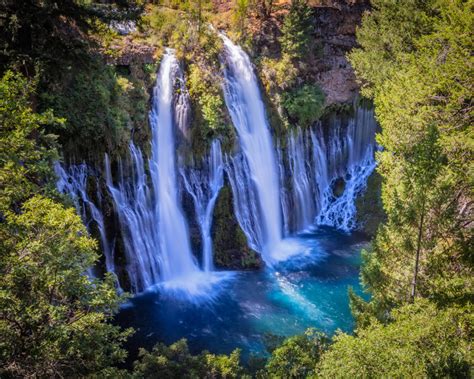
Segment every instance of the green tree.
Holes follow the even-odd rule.
[[[283,53],[289,54],[291,56],[296,58],[301,57],[307,52],[310,38],[313,27],[311,22],[312,12],[311,8],[308,5],[306,0],[292,0],[289,12],[285,17],[281,31],[282,35],[280,39]]]
[[[79,376],[113,370],[110,366],[122,360],[126,354],[120,344],[130,332],[123,332],[108,322],[122,299],[116,294],[112,277],[107,277],[105,281],[90,278],[85,272],[97,261],[96,242],[89,237],[85,228],[73,209],[68,209],[44,196],[53,194],[51,162],[57,158],[54,136],[44,133],[44,126],[63,122],[54,117],[50,111],[40,115],[32,111],[30,101],[34,93],[35,82],[29,81],[21,75],[7,72],[0,81],[0,273],[2,280],[0,287],[0,377],[52,377]]]
[[[370,251],[365,253],[362,274],[363,282],[372,293],[372,312],[387,319],[391,308],[412,300],[416,296],[429,298],[443,306],[472,302],[473,284],[471,277],[473,269],[471,253],[473,236],[472,223],[472,200],[473,176],[466,173],[472,172],[474,153],[472,118],[473,59],[471,53],[474,45],[470,34],[474,23],[471,1],[439,1],[434,4],[429,3],[417,4],[418,10],[412,12],[432,15],[430,28],[420,30],[427,34],[411,33],[411,40],[403,42],[411,49],[399,49],[388,62],[380,62],[378,58],[361,57],[361,51],[371,48],[371,43],[361,40],[362,47],[351,58],[352,63],[365,80],[375,79],[367,84],[376,106],[376,114],[383,130],[377,139],[385,149],[378,153],[379,171],[384,178],[382,195],[387,221],[380,230]],[[367,17],[358,33],[364,36],[386,33],[389,29]],[[375,19],[389,19],[395,10],[390,1],[378,1],[378,8],[372,13]],[[380,65],[392,65],[392,75],[376,76]],[[407,22],[403,30],[409,30],[408,23],[416,23],[420,17]],[[401,32],[392,27],[389,32],[396,35]]]
[[[469,325],[473,318],[468,309],[455,309],[439,310],[432,304],[424,300],[417,300],[415,304],[404,306],[393,313],[394,321],[386,326],[377,322],[364,329],[357,330],[356,336],[340,333],[334,337],[334,342],[323,355],[318,370],[318,377],[325,378],[424,378],[429,377],[434,378],[449,377],[456,378],[469,377],[470,367],[473,363],[469,343],[470,334]]]
[[[108,322],[122,300],[115,290],[112,277],[108,276],[104,281],[89,277],[86,273],[98,258],[96,242],[88,236],[86,229],[73,208],[67,209],[52,200],[36,195],[24,203],[21,214],[8,212],[5,220],[0,226],[0,270],[2,277],[0,288],[0,357],[2,364],[1,375],[9,377],[70,377],[98,373],[123,360],[127,353],[120,346],[129,333]]]
[[[304,334],[291,337],[287,339],[278,347],[274,349],[264,369],[260,374],[262,377],[275,378],[307,378],[315,373],[316,366],[323,351],[327,348],[329,340],[324,334],[318,332],[313,329],[308,329]]]
[[[36,80],[31,81],[19,74],[7,71],[0,80],[0,215],[9,210],[18,210],[22,202],[33,194],[47,191],[46,185],[52,178],[51,162],[57,158],[55,136],[45,133],[45,126],[55,124],[61,125],[63,120],[55,118],[50,111],[40,114],[33,112],[30,102],[35,90]]]
[[[361,26],[357,28],[357,40],[361,47],[352,50],[349,56],[358,78],[362,86],[362,94],[369,97],[373,96],[379,85],[392,74],[403,61],[405,56],[414,52],[416,48],[416,39],[432,31],[435,12],[434,5],[437,0],[400,0],[396,2],[384,0],[373,0],[371,3],[372,9],[364,14]]]
[[[159,343],[149,352],[144,349],[140,349],[139,360],[134,363],[134,376],[137,378],[155,378],[160,377],[174,379],[207,378],[211,379],[220,378],[240,378],[244,377],[243,370],[240,364],[240,351],[236,350],[229,355],[217,355],[211,354],[205,351],[198,355],[193,355],[190,353],[185,339],[182,339],[169,346]]]
[[[283,99],[282,103],[289,116],[299,124],[304,127],[310,126],[322,116],[324,110],[325,96],[319,86],[306,84],[300,88],[284,93]]]

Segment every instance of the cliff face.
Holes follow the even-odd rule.
[[[347,102],[353,99],[358,90],[355,76],[352,68],[347,60],[346,55],[356,44],[356,39],[355,35],[356,27],[360,22],[362,14],[367,8],[364,2],[352,5],[344,3],[340,9],[336,8],[320,7],[315,9],[315,38],[322,46],[322,54],[320,58],[315,60],[313,65],[309,65],[310,74],[321,87],[326,94],[328,104],[343,102]]]
[[[302,63],[301,72],[305,77],[305,81],[317,84],[321,87],[326,95],[326,104],[345,103],[353,100],[359,88],[352,68],[347,60],[346,55],[351,49],[357,45],[355,33],[364,12],[369,9],[369,2],[364,0],[337,0],[333,1],[310,1],[309,3],[312,7],[312,16],[313,32],[311,38],[312,49],[304,59]],[[279,42],[283,21],[288,12],[290,1],[279,1],[274,4],[272,13],[267,17],[253,17],[249,26],[253,41],[253,54],[255,58],[262,56],[276,57],[281,53]]]

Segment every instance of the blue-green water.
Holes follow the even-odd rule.
[[[351,286],[360,293],[359,277],[360,252],[366,243],[364,236],[357,234],[348,235],[329,228],[320,228],[316,231],[296,236],[305,253],[278,265],[271,270],[222,273],[226,278],[214,286],[204,299],[197,298],[193,301],[158,290],[145,293],[130,300],[117,317],[117,321],[121,326],[135,328],[136,332],[129,342],[128,347],[132,357],[139,347],[151,348],[157,342],[172,343],[181,338],[187,338],[192,353],[205,349],[215,353],[228,353],[237,348],[242,348],[243,355],[265,353],[264,335],[268,333],[283,336],[295,335],[312,326],[331,335],[337,329],[352,331],[353,322],[348,303],[348,287]]]

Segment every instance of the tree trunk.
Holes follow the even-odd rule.
[[[418,230],[417,246],[416,253],[415,265],[413,278],[411,292],[411,302],[415,302],[414,301],[416,294],[417,279],[419,268],[419,262],[421,249],[421,245],[423,230],[425,211],[425,202],[423,201],[421,217]]]

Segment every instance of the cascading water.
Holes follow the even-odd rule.
[[[158,219],[158,231],[162,261],[161,273],[164,281],[185,280],[199,270],[196,264],[191,250],[189,234],[186,222],[178,201],[178,189],[175,162],[175,133],[173,119],[173,107],[172,109],[174,83],[176,76],[179,71],[179,65],[173,53],[168,49],[162,60],[156,86],[154,90],[154,99],[150,119],[152,131],[152,154],[149,164],[155,192],[158,199],[157,205]]]
[[[186,124],[189,116],[189,99],[178,63],[171,50],[167,50],[162,60],[154,92],[150,121],[152,131],[151,156],[147,163],[139,149],[130,143],[130,157],[126,162],[118,162],[115,179],[107,155],[105,161],[106,181],[120,225],[128,276],[132,291],[139,292],[157,283],[173,288],[183,288],[191,292],[196,290],[198,282],[212,283],[216,274],[203,276],[213,270],[211,228],[215,203],[224,182],[223,173],[225,169],[232,191],[236,217],[247,238],[249,246],[262,254],[263,259],[271,265],[305,249],[296,239],[287,237],[315,225],[328,225],[347,231],[355,227],[355,198],[364,188],[368,177],[375,167],[374,153],[376,124],[372,111],[359,108],[352,119],[341,121],[341,117],[333,117],[325,128],[320,124],[304,131],[298,129],[288,135],[286,143],[278,143],[275,151],[258,86],[248,55],[223,35],[224,45],[225,76],[224,91],[226,103],[239,137],[241,151],[234,155],[223,158],[219,141],[213,141],[209,155],[197,167],[179,167],[184,188],[192,198],[202,240],[202,272],[192,253],[188,228],[180,203],[180,182],[177,177],[176,150],[176,133],[187,139],[189,132]],[[85,165],[71,166],[67,171],[57,164],[58,188],[61,192],[69,193],[86,223],[93,221],[99,231],[105,258],[107,271],[115,272],[114,248],[107,238],[98,192],[98,207],[88,196],[86,187],[89,170]],[[335,191],[336,183],[343,183],[343,191]],[[179,95],[174,95],[175,84],[180,86]]]
[[[315,194],[313,178],[311,176],[311,157],[306,146],[308,146],[308,140],[307,135],[298,130],[297,133],[291,134],[288,138],[289,171],[291,172],[291,184],[293,191],[293,202],[296,206],[293,212],[295,219],[294,223],[296,230],[302,230],[314,223],[315,209]]]
[[[333,123],[329,129],[335,133],[330,137],[330,141],[339,140],[340,144],[333,143],[329,144],[330,150],[328,151],[330,172],[329,180],[334,184],[338,178],[342,178],[346,184],[343,193],[338,197],[334,194],[333,186],[328,186],[322,197],[322,205],[317,220],[317,224],[333,226],[346,231],[350,231],[356,227],[356,214],[355,199],[366,187],[367,180],[373,171],[376,165],[374,153],[376,146],[375,142],[376,122],[372,111],[358,108],[355,117],[351,119],[345,131],[341,127],[340,123]]]
[[[223,173],[223,161],[221,148],[219,140],[213,140],[209,156],[203,160],[202,169],[191,168],[187,169],[183,167],[180,170],[186,190],[191,196],[193,200],[197,222],[198,222],[202,239],[202,245],[203,267],[205,272],[213,271],[213,259],[211,229],[212,225],[213,210],[220,190],[223,186],[224,182]]]
[[[284,223],[289,225],[290,232],[298,232],[314,224],[332,226],[345,231],[350,231],[356,227],[356,214],[355,199],[364,189],[368,178],[375,167],[375,160],[374,156],[376,124],[373,111],[361,108],[356,108],[354,117],[343,123],[339,117],[333,117],[325,130],[321,124],[304,132],[299,130],[289,135],[286,152],[286,162],[281,158],[280,166],[287,174],[290,179],[290,183],[285,190],[285,194],[288,199],[282,203],[285,208],[283,212],[285,218]],[[343,183],[344,188],[341,194],[336,194],[334,188],[338,180]],[[283,156],[284,152],[280,151],[278,156]]]
[[[158,233],[158,220],[154,195],[147,182],[142,152],[131,143],[129,148],[131,161],[126,165],[131,168],[131,174],[125,177],[122,163],[118,164],[118,184],[114,186],[108,156],[105,157],[105,165],[107,185],[114,202],[115,211],[120,222],[122,239],[124,245],[126,258],[126,268],[132,291],[138,292],[160,281],[160,270],[161,262]]]
[[[85,163],[78,165],[72,165],[68,167],[67,172],[59,163],[55,163],[54,168],[57,178],[58,176],[57,187],[59,192],[69,195],[73,201],[78,214],[80,215],[84,223],[90,231],[90,226],[91,222],[95,223],[100,236],[101,247],[105,257],[105,263],[107,272],[115,273],[114,242],[110,243],[107,237],[103,214],[90,198],[87,192],[87,184],[90,170]],[[99,186],[97,186],[97,195],[99,203],[101,198],[100,193]]]
[[[252,206],[236,201],[238,218],[242,226],[242,218],[247,216],[251,218],[243,222],[250,227],[243,227],[250,244],[262,253],[263,258],[270,264],[274,259],[272,255],[282,239],[282,226],[280,202],[279,176],[272,139],[269,128],[264,106],[250,60],[243,50],[234,44],[226,36],[220,35],[224,42],[225,76],[224,91],[226,104],[239,137],[240,145],[243,155],[238,160],[234,159],[228,167],[232,172],[228,175],[234,179],[233,192],[235,198],[242,198],[247,196]],[[242,165],[246,165],[248,170],[244,169]],[[257,223],[254,219],[257,214]]]
[[[152,132],[151,157],[148,163],[151,180],[147,180],[142,153],[132,144],[130,145],[131,167],[131,178],[125,180],[121,169],[118,187],[114,186],[110,170],[110,165],[106,164],[108,186],[114,200],[116,210],[121,224],[127,259],[129,277],[135,291],[139,291],[159,282],[165,282],[170,286],[187,285],[200,271],[191,250],[188,228],[179,201],[179,191],[176,170],[175,135],[176,115],[174,107],[174,85],[176,80],[182,80],[178,63],[172,50],[167,50],[163,57],[155,86],[150,121]],[[179,98],[177,102],[181,111],[185,108],[182,102]]]

